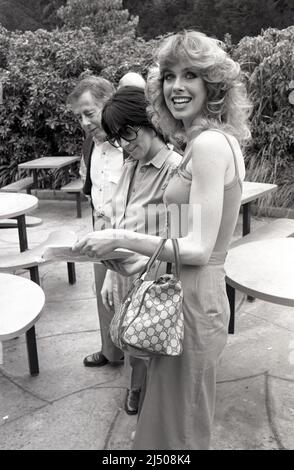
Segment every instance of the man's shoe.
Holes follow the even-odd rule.
[[[127,389],[127,393],[125,403],[125,409],[126,413],[130,415],[134,415],[138,413],[138,409],[140,396],[140,390],[131,390]]]
[[[84,358],[83,362],[86,367],[101,367],[109,363],[108,359],[101,353],[103,352],[96,352]]]

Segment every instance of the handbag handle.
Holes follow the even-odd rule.
[[[139,277],[140,279],[145,273],[147,274],[151,269],[158,257],[162,251],[167,240],[168,239],[164,238],[160,240],[160,242],[155,251],[145,266]],[[180,269],[181,265],[180,261],[179,252],[178,242],[177,239],[171,239],[174,253],[175,260],[176,276],[178,280],[180,277]],[[172,263],[168,263],[169,266]]]
[[[172,239],[173,248],[174,252],[175,260],[175,267],[176,275],[177,279],[180,279],[181,263],[179,253],[178,239]]]

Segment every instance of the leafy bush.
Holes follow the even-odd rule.
[[[294,207],[294,187],[293,183],[294,167],[294,106],[289,101],[290,83],[294,76],[294,27],[290,27],[280,31],[270,28],[257,37],[246,37],[242,39],[232,53],[234,58],[240,62],[247,78],[250,93],[253,104],[252,125],[252,131],[253,141],[246,153],[247,179],[275,183],[279,185],[279,190],[267,199],[266,203],[278,206]]]
[[[195,29],[222,40],[226,33],[231,34],[234,44],[246,35],[255,36],[263,29],[273,27],[281,29],[293,25],[294,5],[293,0],[178,0],[123,0],[124,8],[128,9],[130,13],[139,16],[139,21],[136,32],[146,40],[168,32],[176,32],[185,29]]]
[[[101,75],[109,80],[116,85],[122,76],[130,70],[140,73],[146,80],[148,71],[154,60],[154,49],[156,48],[158,41],[152,40],[147,42],[141,38],[124,37],[120,39],[112,38],[109,43],[102,45],[100,49],[101,59],[103,68]]]
[[[0,72],[3,91],[3,101],[0,118],[0,187],[18,178],[17,171],[17,165],[24,161],[47,155],[72,155],[80,152],[82,137],[80,126],[66,106],[66,98],[75,85],[78,76],[86,69],[91,69],[95,74],[99,74],[101,70],[101,61],[98,47],[92,31],[88,28],[84,28],[78,31],[62,31],[56,30],[52,32],[41,30],[34,32],[16,33],[9,33],[2,28],[0,32],[0,45],[6,44],[6,55],[1,57],[2,65]],[[63,170],[53,180],[54,188],[63,182]],[[43,182],[43,186],[47,186],[53,179],[49,172]]]
[[[62,6],[58,11],[57,14],[62,21],[66,29],[77,29],[83,27],[90,27],[100,42],[107,41],[107,34],[115,32],[116,37],[134,36],[136,27],[138,22],[138,17],[130,17],[128,10],[122,8],[122,0],[68,0],[66,6]]]
[[[123,74],[130,70],[139,71],[146,79],[147,71],[153,61],[153,51],[157,48],[158,39],[149,41],[135,37],[131,26],[128,33],[120,38],[109,27],[102,39],[91,28],[83,27],[78,30],[57,30],[50,32],[43,30],[23,33],[19,32],[11,33],[0,27],[0,77],[4,91],[0,119],[0,187],[18,178],[17,165],[21,162],[46,155],[71,155],[80,153],[83,132],[72,114],[66,107],[66,98],[82,72],[88,70],[97,75],[101,74],[116,85]],[[247,180],[278,183],[279,189],[266,203],[278,206],[294,207],[294,187],[293,183],[294,165],[294,106],[289,99],[290,90],[294,75],[294,26],[280,31],[270,28],[256,37],[244,37],[236,47],[226,37],[226,46],[229,53],[240,62],[246,78],[254,107],[252,117],[252,131],[253,139],[246,152]],[[47,173],[42,183],[43,187],[57,187],[63,180],[63,171],[54,174]],[[77,6],[75,0],[70,4]]]
[[[7,184],[19,177],[17,169],[20,162],[47,155],[70,155],[81,152],[82,132],[79,125],[71,113],[66,107],[66,98],[75,85],[80,74],[86,70],[98,76],[103,68],[108,67],[105,75],[112,79],[114,74],[113,67],[117,67],[121,50],[119,36],[123,35],[123,43],[128,51],[132,47],[135,52],[134,40],[137,17],[130,18],[128,11],[122,9],[122,0],[70,0],[65,7],[59,9],[58,14],[63,23],[63,28],[50,32],[40,29],[35,32],[15,32],[11,33],[0,27],[0,77],[4,94],[4,104],[1,111],[0,122],[0,186]],[[52,186],[55,188],[64,182],[64,171],[55,172],[43,172],[42,187]],[[111,48],[102,45],[111,43]],[[111,53],[114,57],[110,60]]]

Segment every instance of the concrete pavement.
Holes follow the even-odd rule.
[[[99,349],[100,339],[95,297],[93,271],[90,263],[76,263],[77,281],[75,285],[68,285],[66,263],[54,263],[40,268],[41,285],[45,293],[46,303],[42,314],[36,326],[40,373],[37,377],[30,377],[28,369],[25,336],[4,342],[4,363],[0,367],[0,449],[131,449],[131,435],[136,425],[136,417],[127,415],[123,409],[126,386],[123,367],[85,368],[82,362],[84,356]],[[293,309],[259,301],[248,303],[244,296],[237,295],[236,334],[230,336],[218,373],[216,412],[212,449],[294,449],[294,314]],[[87,202],[83,202],[83,219],[75,218],[75,203],[71,201],[40,200],[39,208],[32,214],[43,219],[44,223],[40,226],[28,229],[29,246],[33,247],[47,238],[48,233],[59,228],[74,230],[81,236],[91,230],[91,219],[90,208]],[[0,231],[0,252],[15,252],[18,248],[17,230],[12,229]],[[251,230],[267,220],[254,218]],[[235,235],[241,233],[239,223]]]

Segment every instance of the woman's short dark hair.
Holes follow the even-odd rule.
[[[104,130],[108,136],[114,136],[118,135],[120,130],[126,126],[139,126],[151,128],[155,130],[153,125],[147,114],[146,107],[147,109],[148,103],[144,91],[140,88],[132,86],[127,86],[119,89],[105,104],[102,111],[101,123]]]

